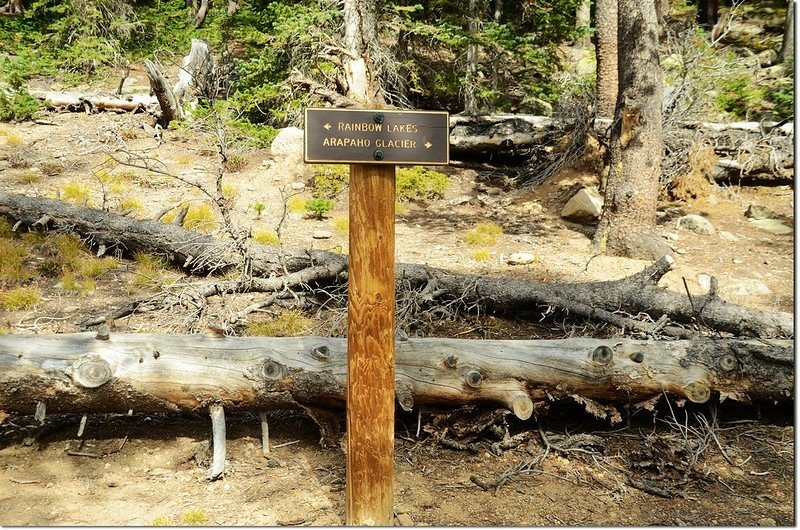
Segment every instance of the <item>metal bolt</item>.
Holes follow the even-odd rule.
[[[385,155],[383,151],[379,149],[376,149],[373,154],[373,158],[378,161],[383,160]]]
[[[382,113],[376,113],[373,118],[375,123],[380,124],[384,123],[385,117]]]

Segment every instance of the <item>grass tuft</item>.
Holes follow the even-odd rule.
[[[503,232],[502,228],[498,225],[490,222],[481,222],[476,225],[474,229],[467,233],[465,237],[465,243],[472,245],[483,245],[490,246],[496,244],[499,234],[500,236]]]
[[[28,309],[39,303],[41,299],[41,295],[37,287],[33,286],[27,287],[19,287],[0,294],[0,307],[9,310],[21,310]]]
[[[310,327],[311,323],[309,319],[301,312],[297,310],[292,310],[282,313],[272,320],[261,322],[253,322],[246,325],[247,334],[254,336],[271,336],[275,337],[290,336],[296,336],[306,331]]]
[[[262,229],[257,229],[252,231],[252,239],[257,243],[263,245],[280,245],[280,239],[275,231]]]

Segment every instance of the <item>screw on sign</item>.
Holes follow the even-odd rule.
[[[365,109],[306,109],[304,158],[307,163],[350,163],[349,199],[348,346],[346,524],[392,526],[394,469],[395,327],[394,255],[395,251],[395,165],[447,165],[449,161],[449,115],[445,112],[377,110]]]

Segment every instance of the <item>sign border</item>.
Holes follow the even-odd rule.
[[[318,164],[322,163],[335,164],[361,164],[404,165],[439,166],[450,166],[450,136],[449,132],[450,122],[450,113],[447,111],[424,111],[400,109],[366,109],[362,108],[354,109],[349,108],[343,109],[322,108],[314,107],[308,107],[304,109],[304,151],[303,155],[304,163],[309,164]],[[311,159],[307,158],[309,137],[307,132],[308,124],[308,110],[312,111],[317,110],[333,112],[360,112],[373,114],[382,112],[387,113],[424,114],[441,114],[445,115],[447,122],[447,129],[445,151],[445,155],[446,161],[439,161],[427,162],[416,160],[417,161],[381,160],[343,160]]]

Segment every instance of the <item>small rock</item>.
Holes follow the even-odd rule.
[[[395,526],[414,526],[414,522],[410,515],[406,513],[396,515],[396,522]]]
[[[679,229],[683,228],[694,232],[700,234],[710,235],[715,233],[715,229],[709,220],[700,215],[694,214],[690,214],[679,218],[677,222],[677,228]]]
[[[761,281],[752,279],[748,279],[732,283],[726,286],[722,289],[722,293],[726,295],[732,295],[745,296],[770,294],[771,291],[767,285]]]
[[[681,238],[680,237],[677,233],[673,232],[663,232],[661,236],[670,241],[677,241]]]
[[[497,187],[488,187],[485,192],[489,195],[492,196],[497,196],[501,194],[502,193],[502,189]]]
[[[328,231],[324,230],[317,230],[319,231],[315,231],[312,235],[312,238],[315,239],[322,240],[329,239],[332,237],[332,233]]]
[[[80,308],[80,306],[71,305],[66,307],[63,310],[63,312],[67,313],[71,313],[79,310]]]
[[[295,191],[301,191],[305,189],[306,188],[306,184],[302,182],[293,182],[291,185],[291,189]]]
[[[777,526],[777,522],[772,518],[764,517],[758,520],[758,526],[767,527],[773,527]]]
[[[742,260],[733,258],[735,259],[732,260],[733,264],[742,264],[743,262]]]
[[[507,264],[512,265],[524,265],[536,262],[536,257],[533,253],[527,252],[518,252],[510,255],[506,261]]]
[[[757,55],[761,67],[772,66],[776,61],[778,57],[778,52],[774,49],[768,49],[763,51]]]
[[[456,206],[466,204],[468,204],[472,199],[469,195],[464,195],[459,197],[452,199],[447,203],[452,206]]]
[[[266,160],[263,160],[261,165],[265,168],[268,169],[273,165],[273,161],[269,159],[264,159]]]
[[[777,219],[754,219],[749,222],[761,229],[776,235],[783,235],[792,233],[793,231],[792,227],[787,226]]]
[[[599,218],[601,214],[603,205],[603,197],[593,188],[584,188],[580,190],[566,203],[561,212],[561,217],[575,221],[591,221]]]
[[[732,233],[727,231],[719,231],[718,233],[721,239],[727,240],[730,241],[738,241],[739,237]]]
[[[748,206],[748,207],[744,215],[748,218],[757,220],[760,219],[775,219],[778,217],[776,213],[770,209],[765,206],[757,204],[752,204]]]
[[[675,248],[673,249],[677,254],[682,255],[686,253],[686,250],[681,248]]]
[[[697,282],[700,287],[706,292],[710,290],[711,284],[711,276],[707,274],[702,273],[697,275]]]

